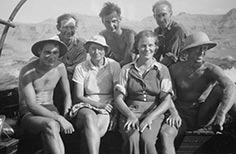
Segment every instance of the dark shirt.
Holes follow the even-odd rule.
[[[174,21],[172,21],[168,27],[164,29],[162,29],[159,27],[153,30],[158,37],[159,41],[159,48],[155,55],[154,56],[157,60],[158,61],[159,61],[166,56],[172,60],[173,62],[174,63],[178,61],[180,56],[180,51],[186,37],[187,37],[187,33],[185,29],[179,24]]]

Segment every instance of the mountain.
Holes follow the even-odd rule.
[[[231,67],[236,65],[236,8],[229,10],[226,14],[218,15],[209,15],[191,14],[182,12],[174,16],[173,18],[184,26],[189,33],[196,31],[204,31],[209,35],[210,39],[218,44],[217,47],[206,53],[209,60],[223,66]],[[0,81],[0,85],[6,82],[7,77],[3,77],[3,74],[7,74],[10,76],[17,76],[20,68],[33,56],[30,51],[32,44],[39,40],[52,37],[58,33],[56,29],[56,19],[47,19],[39,23],[30,24],[28,23],[16,23],[16,28],[10,28],[6,39],[0,60],[0,71],[5,73],[0,73],[0,80],[4,78],[4,81]],[[98,16],[91,16],[79,14],[76,14],[79,20],[78,27],[77,35],[83,38],[87,39],[103,30],[104,26]],[[157,27],[157,25],[153,17],[149,16],[139,21],[133,21],[123,18],[121,22],[123,26],[131,28],[138,32],[144,29],[153,29]],[[0,32],[2,32],[4,27],[3,25],[0,25]],[[226,58],[224,57],[231,57],[230,60]],[[218,62],[223,61],[225,62]]]

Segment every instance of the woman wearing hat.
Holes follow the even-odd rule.
[[[113,92],[114,86],[117,82],[120,70],[120,66],[119,63],[109,58],[106,58],[105,55],[109,53],[109,48],[106,42],[104,37],[100,35],[96,35],[91,38],[86,42],[85,47],[90,55],[90,59],[81,63],[76,66],[75,70],[72,81],[73,79],[75,86],[74,92],[75,98],[75,104],[72,108],[69,116],[75,118],[75,126],[79,129],[84,132],[88,147],[89,153],[92,154],[98,154],[99,151],[100,139],[105,133],[107,131],[110,119],[109,112],[110,114],[112,110]]]
[[[230,109],[236,115],[235,109],[236,92],[234,83],[226,76],[221,68],[215,65],[208,62],[204,61],[204,57],[207,51],[212,48],[216,46],[216,43],[210,41],[208,37],[205,33],[201,32],[197,32],[188,36],[186,40],[185,45],[182,51],[187,56],[187,60],[184,62],[179,62],[175,64],[170,67],[170,71],[172,78],[174,87],[176,92],[176,98],[174,101],[177,110],[182,119],[182,125],[179,131],[180,134],[187,130],[192,130],[211,125],[215,131],[222,131],[225,120],[226,115]]]

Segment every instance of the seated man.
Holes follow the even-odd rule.
[[[187,58],[186,62],[179,62],[174,64],[170,67],[170,71],[172,78],[173,82],[173,86],[176,91],[176,99],[174,100],[175,106],[179,114],[182,119],[182,126],[180,127],[179,134],[181,134],[186,130],[192,130],[197,129],[203,127],[212,126],[214,131],[222,131],[225,120],[226,115],[228,112],[235,115],[235,105],[236,97],[235,93],[236,91],[235,84],[226,76],[221,68],[215,65],[208,62],[204,61],[204,57],[207,51],[212,48],[216,46],[216,43],[210,41],[208,37],[205,33],[201,32],[197,32],[188,36],[186,40],[184,48],[182,50],[183,54],[186,54]]]
[[[65,94],[64,107],[64,113],[66,113],[71,105],[71,97],[69,88],[69,84],[67,76],[66,69],[64,64],[58,61],[58,58],[64,55],[67,51],[67,47],[62,42],[55,40],[46,40],[40,41],[34,44],[31,49],[33,54],[39,58],[23,67],[20,73],[19,80],[19,96],[21,121],[21,126],[25,132],[36,134],[40,134],[42,138],[44,150],[45,153],[56,154],[64,154],[65,152],[63,143],[60,134],[61,128],[64,133],[68,134],[72,133],[74,129],[71,123],[66,120],[63,116],[59,115],[56,108],[53,103],[53,94],[56,84],[60,81],[62,85]]]

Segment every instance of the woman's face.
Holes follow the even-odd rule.
[[[153,54],[154,55],[157,48],[156,43],[155,45],[156,39],[157,38],[152,37],[144,36],[146,37],[142,37],[139,41],[138,45],[138,49],[140,57],[140,58],[149,59],[153,58]]]
[[[103,59],[105,56],[105,48],[101,45],[95,43],[91,43],[89,46],[88,51],[90,55],[92,61],[99,61],[103,60]]]

